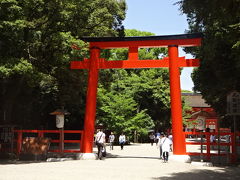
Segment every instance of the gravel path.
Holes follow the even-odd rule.
[[[159,149],[149,144],[136,144],[134,145],[126,146],[121,151],[119,146],[114,147],[114,151],[110,151],[108,146],[108,157],[104,160],[77,160],[58,162],[31,162],[5,163],[0,163],[0,180],[72,180],[74,179],[97,180],[161,180],[204,180],[229,180],[227,179],[235,180],[240,179],[240,167],[211,167],[195,166],[191,164],[171,161],[164,163],[159,159]]]

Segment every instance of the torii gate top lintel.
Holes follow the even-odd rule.
[[[195,46],[199,46],[201,45],[202,33],[193,33],[191,34],[183,34],[173,35],[153,36],[147,36],[127,37],[82,37],[81,39],[86,42],[90,42],[90,47],[97,47],[103,49],[119,48],[130,47],[166,47],[170,45],[175,45],[184,47]]]
[[[114,61],[108,61],[101,58],[97,58],[97,69],[107,69],[130,68],[150,68],[169,67],[169,62],[168,57],[162,59],[161,61],[157,60],[139,60],[138,55],[138,48],[161,47],[166,47],[175,46],[179,47],[200,46],[201,44],[202,34],[198,33],[193,34],[168,35],[162,36],[152,36],[130,37],[84,37],[80,39],[90,43],[90,52],[97,48],[98,49],[127,48],[129,49],[128,54],[128,60]],[[199,59],[186,59],[183,57],[178,57],[178,67],[199,67]],[[89,69],[90,65],[90,59],[84,59],[84,61],[71,61],[71,69]]]

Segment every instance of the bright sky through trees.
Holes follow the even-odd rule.
[[[181,13],[178,9],[178,5],[173,4],[179,0],[126,0],[128,8],[126,18],[124,22],[125,29],[136,29],[141,31],[145,31],[154,33],[157,35],[165,35],[184,34],[185,30],[189,28],[187,23],[186,16],[181,14]],[[191,73],[193,68],[184,68],[181,77],[181,89],[186,90],[191,90],[192,92],[193,83],[191,79]],[[187,55],[180,49],[180,56],[185,56],[191,59],[191,55]]]

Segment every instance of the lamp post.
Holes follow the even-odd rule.
[[[60,133],[59,146],[60,152],[59,152],[62,156],[64,153],[64,121],[65,115],[69,115],[70,113],[65,110],[64,109],[63,107],[62,109],[58,109],[51,113],[49,114],[51,115],[55,115],[56,117],[56,127],[59,128]]]

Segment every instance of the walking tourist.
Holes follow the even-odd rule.
[[[97,134],[96,135],[95,142],[97,146],[98,150],[97,156],[98,154],[98,159],[100,159],[101,161],[102,157],[104,157],[106,155],[105,142],[105,133],[101,130],[103,129],[99,129]]]
[[[126,138],[123,132],[119,137],[119,143],[121,147],[121,150],[123,150],[124,145],[126,141]]]
[[[163,133],[159,133],[159,135],[157,147],[159,147],[160,151],[160,159],[164,158],[162,156],[163,153],[162,152],[162,144],[160,143],[162,138],[164,137],[164,133],[162,132]]]
[[[163,161],[164,163],[168,162],[168,158],[170,150],[172,143],[172,141],[167,137],[163,134],[161,134],[160,142],[159,145],[162,149],[162,155]]]
[[[160,133],[158,131],[155,136],[155,141],[157,146],[160,138]]]
[[[155,139],[155,137],[154,133],[151,133],[149,136],[150,141],[151,145],[152,147]]]
[[[115,137],[112,131],[111,134],[109,136],[109,142],[110,150],[113,150],[113,146]]]

